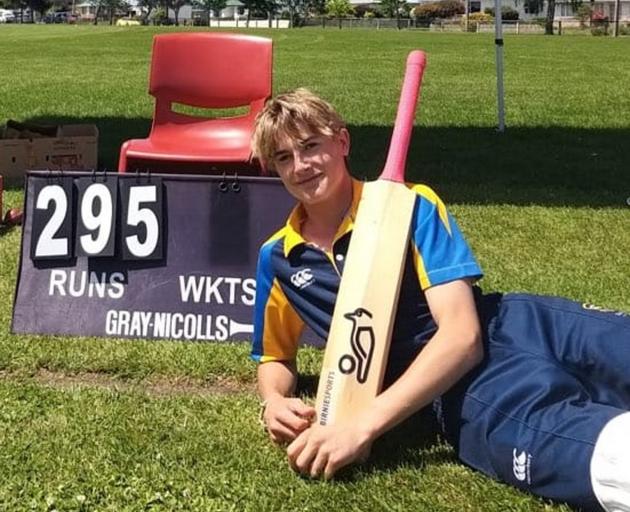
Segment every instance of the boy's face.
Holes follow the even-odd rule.
[[[330,136],[317,133],[304,129],[296,139],[286,134],[280,137],[275,151],[272,158],[272,164],[290,194],[305,205],[313,205],[327,200],[335,195],[349,177],[345,159],[349,153],[350,144],[348,131],[344,128],[339,133]]]

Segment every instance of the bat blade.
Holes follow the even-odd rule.
[[[418,92],[425,61],[423,52],[412,52],[409,57],[393,136],[384,172],[378,180],[364,185],[347,254],[324,357],[316,401],[317,420],[322,426],[351,420],[358,412],[367,407],[380,390],[385,372],[400,287],[409,241],[409,229],[417,195],[406,187],[403,180],[406,155],[412,128]]]

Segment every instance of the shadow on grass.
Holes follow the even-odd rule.
[[[408,158],[407,180],[429,184],[449,203],[559,206],[626,207],[626,201],[630,194],[630,129],[583,130],[557,127],[553,128],[509,128],[502,134],[487,128],[459,128],[430,127],[416,129]],[[374,127],[351,128],[359,147],[355,144],[352,163],[355,174],[360,169],[369,169],[372,177],[383,166],[390,130]]]
[[[630,129],[581,129],[557,127],[537,128],[509,127],[501,134],[490,128],[462,127],[416,127],[408,159],[407,180],[432,185],[448,203],[560,206],[626,207],[630,192]],[[147,137],[152,120],[139,118],[101,118],[37,117],[27,121],[37,123],[95,123],[99,129],[99,167],[116,170],[120,146],[126,139]],[[382,169],[391,133],[391,126],[356,126],[350,125],[352,140],[351,168],[357,177],[371,179]]]
[[[442,440],[436,420],[430,406],[412,416],[377,440],[372,449],[370,459],[363,465],[353,468],[349,468],[341,477],[352,479],[358,477],[359,473],[388,472],[404,466],[419,468],[429,465],[433,466],[448,463],[458,463],[457,457],[451,447]]]
[[[441,440],[437,423],[430,406],[412,416],[377,440],[373,446],[370,457],[366,463],[356,466],[351,466],[339,473],[334,480],[341,481],[351,481],[367,474],[385,471],[391,471],[403,466],[410,466],[420,468],[426,465],[435,465],[458,462],[455,454],[451,447]],[[303,397],[314,398],[317,390],[318,376],[300,374],[298,380],[297,395]]]

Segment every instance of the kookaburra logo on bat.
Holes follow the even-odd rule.
[[[368,376],[375,344],[375,337],[372,325],[372,314],[364,308],[357,308],[355,311],[344,314],[344,317],[352,322],[352,330],[350,338],[350,345],[353,353],[343,355],[339,360],[339,370],[344,374],[350,374],[356,371],[356,378],[358,382],[362,384],[366,382]]]

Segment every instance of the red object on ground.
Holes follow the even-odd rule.
[[[7,212],[4,218],[4,224],[8,226],[21,225],[22,223],[23,215],[22,210],[15,208],[7,211]]]
[[[208,163],[207,167],[225,164],[229,166],[250,165],[250,142],[255,118],[272,92],[272,39],[229,33],[200,33],[161,34],[154,37],[149,84],[149,93],[156,99],[152,129],[148,138],[127,140],[121,147],[118,171],[122,172],[151,167],[152,161],[164,167],[164,163],[173,163],[169,170],[177,172],[177,162],[181,163],[184,170],[187,164]],[[244,115],[225,118],[196,117],[172,111],[173,102],[200,108],[225,109],[249,106],[249,112]]]

